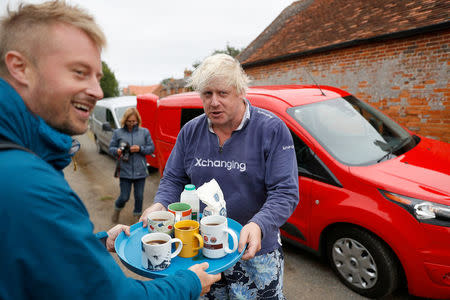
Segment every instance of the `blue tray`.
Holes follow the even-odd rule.
[[[154,279],[168,276],[179,270],[186,270],[192,265],[205,262],[209,262],[209,268],[205,271],[210,274],[217,274],[233,266],[241,257],[245,249],[240,254],[236,249],[236,251],[221,258],[215,259],[210,259],[203,256],[200,249],[198,256],[190,258],[184,258],[177,256],[171,259],[171,264],[167,269],[160,271],[151,271],[142,267],[141,257],[142,255],[141,245],[140,245],[142,236],[148,233],[147,227],[142,227],[142,222],[138,222],[130,227],[130,237],[121,232],[115,241],[115,249],[118,256],[124,265],[133,272],[142,276]],[[236,234],[239,242],[240,233],[242,226],[237,222],[229,218],[228,219],[228,227],[232,229]],[[233,245],[233,241],[231,237],[229,237],[229,245],[231,249]]]

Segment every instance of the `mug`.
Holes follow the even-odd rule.
[[[183,248],[178,256],[188,258],[196,256],[198,254],[198,250],[203,247],[203,241],[202,237],[199,233],[199,222],[192,220],[183,220],[175,223],[175,237],[181,240],[183,244]]]
[[[182,220],[191,220],[191,218],[192,210],[190,205],[186,203],[176,202],[177,203],[173,203],[168,206],[168,211],[174,214],[175,216],[175,223]]]
[[[153,232],[161,232],[173,236],[173,227],[175,222],[175,218],[174,214],[168,211],[154,211],[149,214],[147,218],[148,224],[148,230],[150,233]]]
[[[227,219],[226,217],[218,215],[213,215],[202,218],[201,223],[201,234],[203,238],[204,242],[204,246],[202,250],[203,255],[208,258],[219,258],[223,257],[227,254],[236,251],[238,244],[237,235],[232,229],[228,228]],[[232,238],[233,242],[233,247],[234,248],[230,249],[228,243],[229,237],[228,239],[229,234]]]
[[[150,233],[145,235],[141,238],[142,260],[142,266],[147,269],[154,271],[158,271],[166,269],[170,266],[171,259],[178,255],[182,249],[183,246],[182,241],[176,238],[172,238],[168,234],[162,233]],[[178,243],[176,250],[172,253],[172,243]]]

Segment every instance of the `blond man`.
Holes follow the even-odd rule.
[[[61,1],[53,1],[35,5],[20,5],[16,11],[9,10],[0,23],[0,136],[4,150],[0,150],[0,225],[2,236],[0,247],[0,299],[195,299],[221,277],[205,273],[206,265],[198,265],[164,279],[149,281],[139,281],[126,277],[108,252],[93,233],[93,227],[86,209],[82,202],[64,179],[62,169],[69,164],[72,155],[79,146],[70,136],[84,133],[87,129],[88,118],[97,101],[104,96],[99,84],[102,75],[101,51],[105,44],[105,37],[93,18],[82,10]],[[113,241],[123,229],[129,234],[129,227],[118,225],[103,235],[109,250],[114,251]]]

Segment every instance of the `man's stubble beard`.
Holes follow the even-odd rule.
[[[71,136],[84,134],[88,128],[87,124],[89,120],[86,120],[85,125],[85,129],[76,130],[74,127],[74,122],[71,122],[70,118],[71,100],[69,103],[68,111],[62,112],[65,114],[64,119],[60,123],[60,117],[61,112],[57,112],[52,110],[53,109],[39,107],[36,114],[42,118],[49,126],[62,133]],[[40,79],[38,83],[38,88],[34,92],[35,97],[36,101],[45,97],[45,92],[48,88],[44,80]]]

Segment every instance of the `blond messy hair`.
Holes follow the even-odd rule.
[[[187,87],[191,87],[196,91],[200,92],[206,88],[211,82],[218,78],[224,81],[229,87],[234,87],[239,94],[245,95],[250,79],[245,73],[240,64],[236,59],[226,54],[215,54],[205,59],[194,71],[192,75],[188,80]]]
[[[5,55],[10,51],[18,51],[35,64],[37,60],[36,53],[40,44],[42,48],[48,38],[51,25],[58,23],[64,23],[75,27],[85,32],[100,50],[106,46],[106,39],[103,32],[92,16],[79,7],[73,5],[69,5],[63,0],[54,0],[39,4],[27,4],[21,3],[18,7],[16,11],[11,11],[8,5],[6,16],[0,20],[0,75],[4,76],[8,74],[7,68],[5,62]]]
[[[142,121],[141,117],[137,109],[133,107],[129,108],[125,111],[123,116],[120,122],[121,127],[124,127],[128,118],[132,116],[132,115],[136,116],[137,121],[138,123],[138,127],[140,127],[142,122]]]

